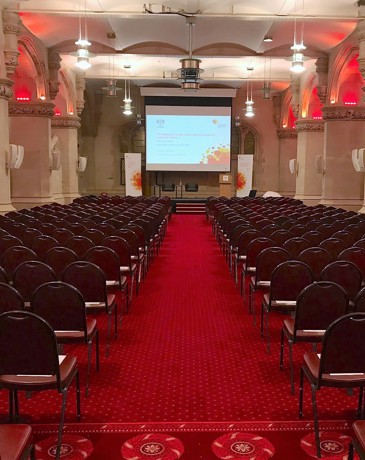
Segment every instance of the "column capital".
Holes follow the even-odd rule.
[[[30,103],[10,102],[9,107],[9,116],[21,116],[25,117],[29,116],[34,117],[45,117],[52,118],[54,115],[53,107],[54,109],[54,104],[45,102],[34,103]]]
[[[12,80],[5,78],[0,78],[0,99],[4,99],[8,100],[12,97],[13,93],[12,89],[11,88],[14,82]]]
[[[279,139],[297,139],[297,134],[296,130],[288,129],[290,130],[284,129],[280,130],[277,130],[278,135]]]
[[[71,129],[78,129],[81,127],[80,118],[76,116],[72,116],[64,117],[56,116],[58,117],[53,117],[51,121],[51,126],[52,128]]]
[[[335,106],[326,106],[322,107],[323,121],[331,121],[352,120],[365,120],[365,107],[341,106]]]
[[[295,121],[296,131],[299,132],[323,132],[324,130],[324,122],[323,120],[301,119]]]

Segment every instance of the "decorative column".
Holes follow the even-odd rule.
[[[59,91],[60,81],[59,83],[58,73],[61,67],[61,58],[59,53],[53,52],[49,52],[48,55],[49,80],[49,89],[50,99],[53,100],[55,99]]]
[[[295,159],[297,155],[297,133],[295,130],[287,129],[277,130],[279,139],[279,178],[278,193],[284,196],[294,196],[295,192],[295,175],[290,173],[289,166],[289,160],[294,158]]]
[[[9,112],[11,119],[10,139],[12,143],[24,146],[24,158],[22,166],[17,170],[12,170],[12,175],[11,179],[12,183],[12,202],[17,209],[30,207],[47,203],[52,202],[51,185],[50,156],[51,120],[53,116],[53,104],[45,102],[39,103],[14,103],[10,103]]]
[[[299,114],[300,96],[300,77],[297,75],[291,75],[291,81],[290,85],[292,96],[290,104],[295,118],[298,118]]]
[[[318,97],[322,104],[326,104],[327,96],[328,74],[328,65],[329,61],[327,56],[323,57],[319,57],[316,61],[315,66],[316,64],[316,71],[318,80],[317,85],[317,91]]]
[[[324,167],[325,171],[323,179],[322,194],[321,204],[335,206],[351,210],[358,210],[362,207],[364,192],[364,174],[355,172],[352,162],[352,150],[365,147],[364,135],[365,129],[365,107],[331,106],[326,106],[322,108],[323,118],[325,124],[324,131]]]
[[[62,188],[62,195],[63,201],[66,205],[71,202],[76,198],[80,196],[79,191],[77,167],[78,161],[78,130],[81,126],[79,117],[73,116],[69,116],[67,117],[54,117],[51,122],[52,134],[58,136],[59,146],[61,152]]]
[[[84,96],[85,86],[85,80],[84,76],[80,75],[76,75],[76,104],[77,112],[78,116],[80,116],[84,108],[85,102]]]
[[[15,209],[11,204],[10,187],[10,173],[6,166],[7,156],[9,149],[9,119],[8,115],[9,105],[9,100],[13,94],[11,88],[14,82],[8,79],[0,77],[0,215]]]
[[[322,172],[319,173],[316,169],[316,156],[321,155],[323,161],[324,137],[324,123],[322,120],[302,119],[295,122],[298,135],[297,152],[297,162],[296,193],[295,198],[302,200],[306,205],[315,205],[320,202],[322,194]]]
[[[20,33],[20,20],[18,14],[13,12],[3,11],[2,14],[3,23],[4,41],[4,47],[3,49],[4,53],[7,76],[13,75],[18,64],[18,57],[20,53],[18,51],[18,37]]]

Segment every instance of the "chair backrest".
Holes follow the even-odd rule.
[[[341,260],[347,260],[352,262],[356,265],[357,265],[360,270],[362,274],[363,280],[365,280],[365,249],[358,247],[353,246],[351,247],[346,249],[339,254],[338,258]]]
[[[94,245],[100,245],[105,236],[104,235],[101,231],[95,228],[85,230],[82,234],[82,236],[86,236],[88,238],[92,241]]]
[[[336,231],[336,228],[331,224],[320,224],[316,230],[323,234],[324,237],[327,238],[331,238]]]
[[[108,247],[104,246],[94,246],[87,251],[84,256],[84,260],[93,264],[99,267],[103,272],[105,276],[106,280],[118,281],[120,286],[121,280],[120,265],[120,260],[118,256],[114,250]]]
[[[80,235],[85,231],[87,227],[85,225],[80,222],[80,218],[77,216],[75,216],[75,221],[69,223],[67,228],[72,231],[73,234],[76,235]],[[66,219],[69,220],[69,217]]]
[[[47,251],[44,257],[43,261],[54,270],[58,280],[60,280],[65,269],[69,264],[78,260],[78,257],[76,253],[70,249],[66,247],[61,246],[57,246]]]
[[[300,253],[306,249],[310,247],[310,243],[305,239],[301,237],[292,237],[283,243],[282,247],[287,250],[290,255],[291,259],[297,259]]]
[[[341,252],[347,248],[347,244],[344,241],[337,238],[327,238],[322,241],[319,245],[319,247],[326,249],[331,256],[332,260],[336,260]]]
[[[270,290],[270,302],[274,300],[295,301],[302,290],[307,286],[313,282],[313,276],[309,266],[302,262],[294,260],[289,260],[278,265],[274,270],[271,277]]]
[[[365,287],[363,287],[363,288],[358,291],[360,292],[358,292],[354,302],[354,306],[353,311],[358,312],[364,312],[365,314]]]
[[[312,283],[303,289],[299,294],[297,298],[296,310],[294,324],[294,336],[297,330],[326,330],[331,323],[348,312],[348,306],[349,304],[347,295],[344,289],[337,284],[329,281],[322,281]]]
[[[298,224],[294,224],[293,226],[289,228],[290,233],[294,236],[292,237],[300,237],[304,235],[308,230],[306,226],[304,225]]]
[[[361,247],[361,248],[365,249],[365,239],[363,236],[363,238],[358,240],[358,241],[355,242],[353,246],[357,247]]]
[[[33,293],[37,287],[46,282],[55,281],[57,280],[56,274],[51,267],[40,261],[27,261],[20,264],[16,269],[13,276],[13,285],[21,294],[25,302],[29,302]]]
[[[281,229],[276,231],[270,235],[270,238],[275,242],[276,246],[282,246],[284,243],[286,241],[293,237],[293,236],[289,230],[283,229]]]
[[[31,244],[31,249],[36,253],[39,258],[39,259],[43,259],[44,256],[46,252],[50,249],[59,245],[58,241],[54,238],[48,235],[39,235],[41,236],[36,236],[33,240]]]
[[[20,235],[20,238],[24,246],[31,247],[32,242],[35,237],[42,235],[41,231],[36,228],[28,227],[24,229],[23,229]]]
[[[256,263],[258,255],[265,249],[270,247],[274,247],[274,243],[271,239],[264,237],[260,237],[251,241],[248,245],[247,249],[246,264],[246,268],[252,267],[256,267]]]
[[[51,236],[57,240],[60,246],[64,246],[69,239],[73,236],[74,236],[74,233],[68,228],[60,227],[62,228],[57,228],[52,234]]]
[[[309,247],[301,252],[298,257],[298,261],[299,260],[307,264],[311,268],[313,276],[315,281],[319,281],[322,270],[328,265],[332,260],[330,254],[324,248],[318,247]]]
[[[361,272],[357,266],[353,263],[349,261],[345,260],[336,260],[324,267],[320,275],[320,280],[325,281],[330,281],[334,282],[343,287],[343,288],[347,294],[350,301],[354,301],[358,293],[361,288],[362,280],[362,276]]]
[[[5,251],[2,255],[0,261],[1,259],[1,266],[5,269],[8,279],[12,281],[14,271],[22,262],[34,260],[38,260],[38,256],[29,248],[25,246],[12,246]]]
[[[99,267],[92,263],[87,261],[76,261],[66,267],[62,279],[66,283],[70,284],[78,289],[81,293],[86,303],[87,302],[106,302],[107,298],[106,282],[106,278],[103,271]]]
[[[166,183],[162,184],[162,190],[165,191],[174,191],[175,189],[175,184],[171,182],[164,182]]]
[[[264,281],[270,281],[273,272],[276,267],[283,262],[290,260],[290,256],[288,252],[284,249],[280,247],[270,247],[260,252],[257,258],[256,263],[256,276],[255,278],[257,282]]]
[[[323,240],[323,235],[319,232],[315,230],[310,230],[305,233],[301,236],[309,242],[311,246],[318,246]]]
[[[8,284],[0,282],[0,314],[6,311],[19,310],[24,310],[24,301],[21,295],[15,288]]]
[[[239,239],[237,243],[238,253],[239,257],[241,255],[245,255],[247,254],[247,250],[249,243],[255,239],[263,236],[261,232],[260,231],[256,229],[250,228],[245,231],[241,234]]]
[[[0,266],[0,282],[5,283],[9,283],[9,280],[6,273],[4,268]]]
[[[323,374],[334,374],[365,373],[365,363],[364,359],[365,351],[365,313],[349,313],[334,321],[327,329],[324,336],[320,362],[318,386],[320,387]]]
[[[345,242],[347,246],[348,247],[352,246],[355,243],[356,239],[355,235],[349,231],[347,230],[340,230],[335,233],[334,232],[333,238],[337,238]]]
[[[270,238],[271,235],[276,231],[280,229],[281,228],[277,225],[273,223],[271,223],[267,225],[260,229],[261,232],[265,237]]]
[[[127,228],[123,228],[115,232],[115,236],[117,236],[123,238],[128,244],[130,248],[131,254],[134,256],[138,256],[139,250],[138,252],[139,245],[138,238],[137,234],[133,231]]]
[[[131,251],[128,242],[122,238],[118,236],[109,236],[102,241],[102,245],[107,247],[111,249],[116,253],[119,258],[120,262],[120,266],[127,266],[131,269]]]
[[[66,247],[70,249],[74,252],[76,253],[79,258],[83,258],[84,254],[92,247],[95,245],[94,244],[90,239],[85,236],[80,235],[76,235],[72,237],[66,242]]]
[[[45,320],[31,312],[21,311],[11,311],[0,314],[0,375],[55,375],[59,383],[60,380],[58,354],[56,337],[52,328]]]
[[[72,285],[59,281],[44,283],[36,289],[33,294],[31,300],[31,311],[43,318],[51,325],[54,331],[83,331],[86,335],[86,313],[85,302],[81,293]]]
[[[3,235],[1,236],[0,237],[0,257],[9,247],[16,246],[22,246],[23,244],[21,240],[11,235]]]

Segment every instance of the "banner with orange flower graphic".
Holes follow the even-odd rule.
[[[253,159],[253,155],[238,155],[238,165],[237,180],[237,184],[236,197],[242,197],[247,196],[252,188],[252,181]]]
[[[126,195],[133,196],[138,196],[142,195],[142,186],[141,163],[141,153],[125,153],[125,177],[126,191]]]

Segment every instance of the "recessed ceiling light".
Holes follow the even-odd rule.
[[[267,35],[267,36],[264,37],[263,41],[266,42],[272,42],[273,40],[272,36]]]

